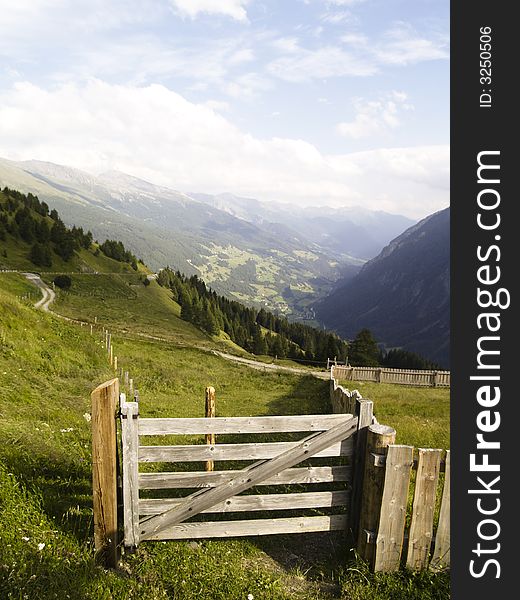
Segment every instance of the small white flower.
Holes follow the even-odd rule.
[[[61,434],[62,433],[66,433],[74,431],[75,430],[71,427],[72,428],[60,429]]]
[[[90,422],[91,420],[91,414],[89,413],[85,413],[84,412],[83,417],[87,422]]]
[[[254,595],[251,593],[249,593],[247,597],[247,600],[252,600],[254,599]]]
[[[23,535],[22,540],[27,542],[28,540],[29,542],[30,538],[26,536],[24,536]]]
[[[39,543],[38,546],[38,550],[41,551],[44,549],[46,544],[44,543]]]

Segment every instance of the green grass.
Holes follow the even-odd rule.
[[[27,296],[27,301],[33,304],[41,297],[41,292],[22,275],[17,273],[4,272],[0,271],[0,289],[6,289],[13,295],[18,297]]]
[[[347,562],[346,544],[341,535],[321,534],[189,542],[143,543],[135,554],[125,554],[119,571],[107,571],[95,564],[92,543],[91,471],[90,392],[95,386],[113,376],[102,347],[100,326],[91,331],[36,310],[15,298],[28,284],[16,274],[0,274],[0,513],[0,598],[8,600],[59,598],[115,600],[199,599],[220,600],[255,598],[272,600],[363,599],[385,600],[391,598],[422,600],[449,598],[446,576],[402,572],[385,576],[369,574],[360,562]],[[328,382],[308,377],[259,371],[224,360],[201,348],[179,346],[179,339],[192,346],[216,343],[178,318],[178,306],[170,300],[168,292],[153,283],[145,288],[134,274],[105,278],[97,276],[73,276],[73,290],[60,296],[57,309],[77,318],[97,316],[99,323],[114,324],[112,341],[122,367],[129,371],[140,394],[140,408],[143,416],[202,416],[204,409],[204,388],[212,384],[217,390],[217,415],[328,413]],[[139,338],[136,333],[148,331],[172,338],[168,343]]]
[[[69,317],[105,325],[112,330],[119,330],[129,333],[138,333],[170,339],[179,343],[210,345],[211,339],[189,323],[180,319],[180,306],[171,299],[171,292],[152,281],[148,287],[142,284],[142,276],[136,274],[100,275],[73,274],[72,279],[72,288],[68,291],[59,291],[54,307],[57,312]]]
[[[450,390],[446,388],[432,388],[364,382],[355,382],[349,381],[339,383],[349,390],[357,389],[363,397],[372,400],[374,404],[374,413],[379,422],[392,427],[396,430],[396,443],[416,446],[414,447],[450,449]]]
[[[30,245],[20,239],[16,239],[9,235],[4,240],[0,240],[0,270],[4,268],[44,273],[42,272],[100,272],[115,273],[134,272],[130,265],[116,261],[107,257],[102,252],[95,256],[97,245],[93,244],[90,250],[82,249],[76,252],[70,261],[64,261],[56,254],[52,252],[52,267],[37,267],[29,259]],[[140,265],[140,270],[149,272]]]

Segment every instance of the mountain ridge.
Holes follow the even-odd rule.
[[[327,326],[350,339],[362,328],[369,328],[377,339],[389,347],[400,347],[420,354],[447,367],[449,363],[449,237],[450,211],[449,207],[427,217],[404,232],[383,249],[379,255],[365,264],[357,274],[343,285],[339,284],[330,296],[314,305],[318,318]]]

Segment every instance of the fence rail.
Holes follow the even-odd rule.
[[[381,383],[389,383],[405,385],[431,387],[450,387],[450,371],[418,370],[397,369],[373,367],[355,367],[344,365],[332,365],[331,370],[331,379],[346,381],[367,381]]]
[[[120,394],[124,547],[136,547],[141,541],[303,533],[322,531],[345,531],[351,534],[358,553],[375,571],[394,571],[404,564],[413,570],[449,568],[450,561],[450,453],[439,449],[425,449],[395,444],[395,430],[377,422],[373,414],[373,402],[331,380],[330,391],[333,415],[140,419],[138,401],[127,402],[125,394]],[[94,524],[96,549],[105,553],[106,563],[113,566],[117,560],[117,497],[115,404],[119,390],[119,381],[114,379],[93,391]],[[222,434],[267,436],[242,443],[204,443],[205,435]],[[175,445],[159,447],[151,436],[176,436]],[[142,472],[148,462],[164,463],[163,471]],[[179,443],[177,437],[201,435],[201,444],[193,444],[193,436],[185,444]],[[220,464],[218,470],[197,470],[204,461]],[[287,432],[291,441],[271,441],[270,434],[282,439]],[[234,461],[250,461],[242,469]],[[305,436],[294,442],[296,431]]]
[[[138,402],[127,402],[124,393],[121,397],[121,422],[123,457],[123,491],[125,546],[137,546],[142,540],[156,540],[261,535],[346,529],[347,521],[345,510],[350,504],[351,465],[320,465],[294,466],[303,461],[328,457],[352,458],[354,445],[350,436],[358,430],[358,418],[352,414],[248,417],[180,418],[140,418]],[[150,436],[191,436],[211,433],[240,434],[276,434],[301,432],[304,437],[298,441],[260,441],[240,443],[153,445],[153,440],[145,445]],[[262,461],[238,470],[233,466],[229,470],[207,471],[185,471],[186,463],[209,461]],[[261,512],[306,510],[324,510],[333,514],[269,517],[264,514],[251,519],[246,516]],[[168,463],[174,470],[161,472],[139,472],[139,465],[148,462]],[[237,495],[254,487],[276,486],[289,484],[306,485],[305,489],[277,489],[243,495]],[[152,490],[176,490],[175,497],[149,497]],[[223,521],[208,515],[229,514],[234,514],[234,521]],[[205,514],[205,521],[192,521],[192,515]],[[332,489],[323,489],[324,482],[333,485]],[[142,490],[147,490],[147,498],[139,497]],[[174,469],[178,463],[183,463],[179,470]]]

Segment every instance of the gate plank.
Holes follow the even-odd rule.
[[[121,427],[123,454],[124,458],[123,463],[123,504],[124,526],[124,540],[125,546],[134,547],[138,545],[139,539],[139,527],[138,460],[137,454],[138,450],[138,437],[137,418],[139,409],[137,402],[125,402],[125,394],[121,394]]]
[[[203,471],[181,472],[139,473],[139,489],[154,489],[212,487],[228,481],[240,472],[236,470],[226,470],[224,471],[215,471],[210,473]],[[309,484],[351,481],[353,469],[349,466],[327,466],[319,467],[309,466],[303,467],[290,468],[260,482],[257,486],[288,484]]]
[[[328,516],[282,518],[276,519],[263,519],[232,521],[185,523],[169,526],[150,535],[147,539],[154,540],[189,539],[194,539],[218,537],[227,537],[298,533],[306,533],[322,531],[345,530],[347,521],[345,515],[332,515]]]
[[[312,508],[321,508],[347,505],[349,494],[345,491],[324,491],[320,492],[290,493],[240,496],[233,497],[200,512],[203,513],[219,513],[253,511],[272,510],[286,510]],[[159,514],[183,503],[183,497],[173,499],[148,499],[139,501],[139,515],[154,515]]]
[[[139,447],[139,462],[143,463],[156,462],[195,462],[212,460],[214,461],[250,460],[269,459],[274,458],[298,446],[302,442],[268,442],[266,443],[216,444],[211,446],[203,445],[142,446]],[[315,457],[351,456],[353,451],[352,439],[348,439],[334,444],[315,454]]]
[[[165,528],[182,522],[208,508],[220,502],[238,494],[254,486],[261,481],[297,464],[302,461],[313,456],[332,445],[352,435],[357,429],[357,417],[349,418],[325,432],[314,434],[297,443],[292,448],[270,460],[261,462],[245,468],[231,480],[214,488],[201,490],[190,496],[179,506],[171,509],[160,515],[154,516],[142,522],[140,526],[140,533],[141,539],[149,539]]]
[[[341,422],[348,415],[324,414],[320,415],[269,416],[251,417],[213,417],[209,423],[207,418],[140,418],[139,423],[139,435],[164,435],[205,434],[209,433],[224,434],[295,432],[322,431],[327,430]]]

